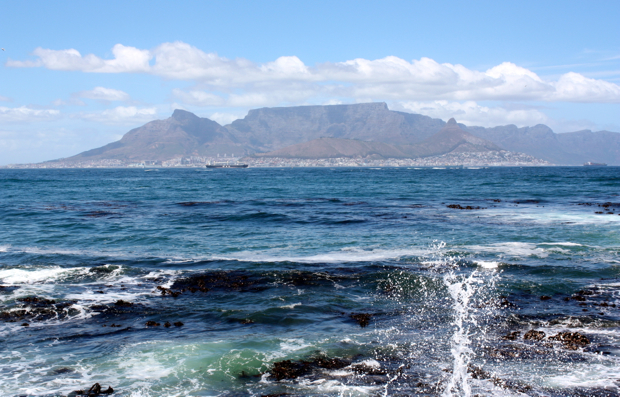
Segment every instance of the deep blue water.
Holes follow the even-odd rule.
[[[482,395],[599,396],[620,395],[620,169],[616,167],[539,167],[533,168],[438,169],[370,168],[218,169],[0,170],[0,332],[1,336],[0,395],[64,396],[97,383],[115,388],[114,396],[409,395]],[[552,336],[573,331],[586,338],[573,343]],[[529,330],[544,332],[540,340],[523,338]],[[290,363],[289,373],[277,372]]]

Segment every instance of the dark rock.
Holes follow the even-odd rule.
[[[520,336],[520,332],[518,331],[508,332],[504,337],[503,335],[502,339],[507,340],[515,340]]]
[[[21,326],[28,327],[29,325],[29,323],[22,323]]]
[[[77,396],[81,396],[94,397],[106,394],[114,394],[114,390],[110,385],[107,389],[103,390],[99,383],[95,383],[88,391],[81,390],[77,390],[73,392]]]
[[[525,334],[523,338],[526,340],[529,340],[540,341],[544,339],[546,335],[543,331],[530,330]]]
[[[469,364],[467,370],[467,371],[471,376],[474,379],[490,379],[491,375],[487,372],[483,370],[479,367]]]
[[[171,296],[175,298],[177,297],[182,293],[180,292],[171,290],[162,286],[157,286],[156,288],[160,291],[162,296],[167,296],[165,295]]]
[[[458,204],[450,204],[452,205],[447,205],[447,207],[452,209],[467,210],[474,210],[487,209],[482,207],[476,206],[477,207],[470,206],[466,206],[464,207]]]
[[[365,364],[356,364],[351,367],[355,373],[369,375],[387,375],[388,373],[386,370],[379,367],[370,366]]]
[[[310,361],[301,360],[297,361],[285,360],[274,363],[273,368],[270,373],[277,381],[284,379],[292,379],[309,374],[315,369],[319,368],[324,369],[340,369],[346,367],[352,363],[350,361],[338,358],[332,358],[320,357]],[[368,373],[372,372],[369,368]],[[363,372],[360,368],[359,372]]]
[[[18,298],[17,301],[29,304],[33,304],[37,306],[48,306],[52,305],[56,303],[54,300],[51,300],[34,296],[35,297]]]
[[[214,289],[242,291],[249,291],[253,285],[257,283],[256,279],[246,272],[236,271],[227,272],[223,271],[213,271],[177,280],[172,287],[178,289],[185,289],[191,292],[208,292]]]
[[[496,301],[495,305],[500,308],[516,308],[517,306],[511,302],[509,301],[507,297],[502,295],[503,296],[499,296],[499,300],[497,301]]]
[[[171,325],[170,322],[166,321],[164,325],[164,327],[168,328],[172,326]]]
[[[133,305],[133,303],[131,302],[126,301],[122,300],[117,300],[114,304],[115,306],[122,307],[128,307]]]
[[[26,320],[33,321],[43,321],[51,319],[64,319],[73,314],[77,314],[77,310],[72,310],[71,307],[76,301],[55,302],[57,301],[36,297],[18,298],[16,301],[20,303],[17,308],[9,311],[0,312],[0,320],[8,322],[17,322]]]
[[[572,350],[576,350],[581,347],[584,347],[590,344],[590,340],[579,332],[562,332],[548,338],[550,340],[558,341],[562,343],[566,349]]]
[[[150,320],[145,323],[145,324],[147,327],[160,326],[160,323]]]
[[[303,376],[311,371],[310,364],[311,363],[303,361],[299,362],[294,362],[290,360],[282,360],[284,361],[275,362],[271,371],[271,375],[278,381],[285,379],[294,379],[300,376]]]
[[[321,357],[316,359],[313,363],[317,366],[321,368],[328,369],[340,369],[350,365],[350,361],[345,360],[338,358],[325,358]]]
[[[173,326],[180,327],[184,325],[184,323],[179,321],[172,324],[175,325]]]
[[[359,313],[355,314],[351,314],[350,317],[358,323],[362,328],[366,327],[369,323],[372,316],[371,314],[365,313]]]
[[[546,296],[544,295],[540,297],[540,301],[541,300],[543,301],[553,299],[549,296]]]

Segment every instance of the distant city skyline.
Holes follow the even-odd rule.
[[[386,102],[390,109],[418,113],[445,120],[453,116],[463,124],[486,126],[547,124],[557,133],[583,129],[620,131],[620,29],[617,23],[620,7],[617,1],[579,2],[463,2],[359,1],[181,2],[104,2],[4,3],[0,56],[0,164],[36,162],[69,156],[119,139],[124,133],[151,120],[167,118],[178,107],[225,124],[242,117],[252,108],[366,102]]]

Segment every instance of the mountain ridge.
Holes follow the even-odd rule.
[[[207,118],[201,118],[190,112],[178,109],[168,119],[152,121],[129,131],[120,140],[101,147],[89,150],[62,160],[68,162],[108,159],[137,160],[167,160],[174,157],[191,156],[213,157],[226,153],[236,157],[241,157],[256,153],[267,153],[322,138],[330,138],[379,143],[393,146],[392,150],[396,154],[402,151],[407,156],[420,157],[431,151],[437,153],[447,149],[440,139],[427,141],[447,125],[445,121],[422,115],[390,110],[385,102],[372,103],[263,108],[250,110],[246,116],[224,126]],[[575,165],[590,161],[620,164],[620,133],[605,131],[594,132],[587,130],[570,133],[556,134],[548,126],[540,124],[532,127],[498,126],[489,128],[459,124],[459,128],[472,136],[492,143],[495,147],[514,152],[520,152],[561,165]],[[473,138],[469,137],[471,147],[466,150],[474,150]],[[366,150],[379,145],[367,144]],[[497,150],[485,143],[487,150]],[[449,139],[458,140],[454,134]]]

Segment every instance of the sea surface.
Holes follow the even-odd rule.
[[[73,396],[88,392],[96,383],[120,396],[620,396],[620,167],[533,167],[523,168],[435,169],[426,168],[136,169],[0,170],[0,396]]]

